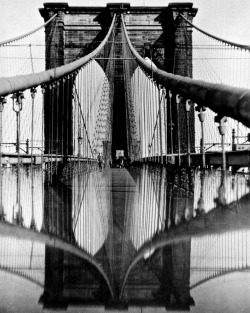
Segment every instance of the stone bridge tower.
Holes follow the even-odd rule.
[[[88,53],[95,48],[104,37],[111,22],[113,13],[124,14],[126,26],[132,43],[138,52],[144,57],[150,57],[155,64],[160,68],[168,72],[185,76],[192,77],[192,30],[178,17],[181,12],[191,23],[197,12],[192,3],[171,3],[167,6],[163,7],[133,7],[128,3],[109,3],[104,7],[71,7],[66,3],[52,3],[44,3],[44,7],[39,10],[45,21],[57,13],[56,21],[49,24],[46,28],[46,67],[47,69],[66,64]],[[113,152],[117,149],[122,149],[126,151],[126,129],[124,101],[120,101],[120,108],[113,111],[113,119],[120,122],[117,124],[113,123],[113,139],[112,146]],[[186,152],[187,133],[186,129],[184,104],[179,104],[179,111],[180,115],[179,124],[181,148],[181,152]],[[169,142],[169,151],[172,143],[175,152],[178,150],[177,137],[177,112],[174,98],[173,105],[173,143]],[[191,151],[194,151],[194,111],[191,107],[190,121],[191,145]],[[46,124],[46,115],[51,116],[51,107],[45,104],[45,138],[53,135],[51,135]],[[115,89],[115,95],[121,99],[125,99],[125,95],[119,91]],[[116,132],[121,134],[115,137]],[[70,124],[71,119],[67,118]],[[59,122],[64,118],[54,122]]]

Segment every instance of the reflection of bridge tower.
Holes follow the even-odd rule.
[[[152,255],[148,256],[146,253],[143,258],[133,266],[127,279],[123,294],[123,298],[131,304],[135,303],[138,304],[164,306],[167,308],[171,308],[188,309],[194,302],[190,295],[190,264],[191,242],[190,240],[181,243],[169,245],[163,248],[151,251]]]
[[[39,301],[44,304],[44,308],[66,308],[69,303],[82,303],[86,305],[90,305],[94,303],[104,303],[108,301],[110,296],[110,292],[104,279],[99,271],[88,261],[86,261],[77,256],[56,248],[46,246],[45,255],[45,271],[44,292]]]
[[[59,238],[63,238],[69,241],[73,241],[72,228],[72,191],[63,184],[45,188],[44,193],[44,214],[43,231],[58,236]],[[44,293],[40,300],[44,305],[45,307],[49,306],[66,306],[63,299],[64,283],[64,251],[49,246],[45,246],[45,272]]]
[[[49,306],[53,305],[62,306],[63,300],[63,286],[64,288],[63,281],[63,262],[64,254],[63,250],[61,250],[46,246],[45,249],[45,275],[44,288],[44,292],[39,302],[43,302],[44,306]]]
[[[190,263],[191,241],[189,241],[171,245],[166,247],[162,249],[162,270],[160,282],[160,287],[158,295],[163,298],[166,306],[176,305],[177,306],[187,307],[191,304],[193,304],[193,301],[190,295]]]
[[[190,241],[169,245],[163,248],[154,250],[152,251],[152,255],[149,256],[145,254],[143,258],[134,266],[127,280],[124,292],[124,298],[130,303],[139,303],[147,305],[153,305],[164,306],[167,308],[188,310],[190,305],[194,304],[194,302],[190,295],[190,260],[191,246]]]
[[[44,193],[44,219],[43,230],[48,233],[56,235],[63,239],[73,242],[74,240],[72,229],[72,190],[63,184],[58,184],[58,185],[45,188]]]
[[[187,240],[177,244],[173,244],[165,247],[162,250],[162,263],[161,284],[159,292],[159,296],[164,297],[165,303],[168,306],[175,305],[188,308],[190,304],[193,304],[193,300],[190,295],[190,264],[191,244],[191,240]],[[172,181],[169,182],[167,192],[168,193],[167,197],[169,205],[167,207],[167,214],[170,218],[167,224],[167,227],[178,225],[181,221],[188,220],[193,216],[193,205],[194,201],[193,192],[193,188],[191,184],[191,178],[190,173],[178,173],[172,176]],[[178,187],[174,189],[174,185]]]
[[[104,278],[95,266],[90,261],[91,250],[89,246],[94,250],[98,244],[98,235],[88,219],[88,209],[91,202],[86,202],[86,198],[93,195],[90,189],[92,185],[88,186],[89,180],[89,172],[84,175],[76,177],[69,182],[70,186],[62,184],[45,189],[44,220],[43,231],[65,240],[70,245],[75,246],[87,256],[87,261],[78,256],[54,247],[46,246],[45,251],[45,275],[44,292],[40,300],[46,308],[56,307],[57,308],[66,308],[68,304],[76,302],[85,304],[109,301],[110,293]],[[94,213],[94,207],[89,210],[90,215]],[[95,171],[91,173],[95,176]],[[93,229],[92,233],[89,228]]]
[[[135,232],[132,236],[132,241],[138,249],[145,245],[143,252],[139,252],[140,260],[132,263],[132,267],[129,271],[124,287],[123,296],[129,303],[142,303],[150,305],[163,305],[169,308],[178,308],[188,310],[193,301],[190,295],[190,264],[191,240],[187,240],[180,243],[171,244],[159,249],[154,248],[154,244],[150,243],[152,239],[157,241],[157,233],[170,228],[175,227],[184,220],[188,220],[192,217],[193,211],[193,192],[191,183],[191,177],[187,175],[173,172],[171,178],[168,172],[160,171],[157,173],[145,170],[145,177],[142,172],[137,176],[135,172],[133,177],[139,184],[140,188],[138,201],[135,202],[136,206],[134,209],[137,217],[131,224],[136,226]],[[140,219],[146,221],[140,225]],[[168,175],[168,183],[164,180]],[[145,219],[148,214],[149,220]]]

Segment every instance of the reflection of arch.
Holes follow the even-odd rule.
[[[171,244],[176,244],[185,241],[190,240],[194,237],[200,237],[215,233],[223,233],[230,230],[240,229],[244,227],[244,229],[249,228],[250,230],[250,213],[248,208],[250,200],[250,193],[238,200],[236,205],[241,208],[240,212],[235,210],[235,202],[231,203],[225,210],[221,210],[220,206],[216,207],[207,214],[184,223],[166,233],[159,234],[154,238],[145,243],[138,251],[133,260],[130,264],[123,279],[122,285],[119,297],[121,300],[127,279],[133,267],[148,253],[153,250],[159,249]],[[232,210],[236,211],[236,213],[232,215]],[[216,220],[216,224],[212,223]]]
[[[130,219],[128,229],[130,229],[130,239],[135,249],[138,250],[142,245],[153,237],[157,232],[161,231],[165,227],[165,223],[161,222],[165,220],[165,210],[166,212],[165,202],[161,201],[165,195],[165,186],[164,173],[159,174],[154,172],[149,171],[148,168],[144,168],[141,172],[139,176],[135,178],[136,184],[136,191],[134,195],[133,204],[130,209]],[[157,179],[157,185],[155,182]],[[133,224],[133,227],[129,226]]]
[[[74,188],[76,192],[73,196],[74,201],[79,202],[78,206],[74,206],[72,211],[73,227],[74,238],[75,238],[77,244],[89,254],[93,256],[97,254],[100,249],[101,249],[107,238],[109,229],[108,226],[110,218],[110,198],[106,191],[108,187],[107,178],[107,174],[104,179],[100,172],[93,172],[86,175],[82,175],[81,178],[77,177],[73,180]],[[102,187],[106,185],[106,189]]]
[[[85,260],[97,269],[104,279],[109,289],[112,298],[114,299],[113,289],[107,276],[102,267],[88,254],[80,248],[76,247],[69,243],[52,235],[41,233],[36,232],[29,229],[14,226],[8,223],[4,222],[0,222],[0,235],[6,235],[10,237],[15,237],[43,243],[48,246],[62,250],[68,252],[77,256]]]

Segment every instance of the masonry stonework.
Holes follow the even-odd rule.
[[[180,17],[179,14],[183,14],[191,23],[198,10],[193,7],[193,3],[171,3],[167,6],[163,7],[131,7],[129,3],[113,4],[107,4],[106,7],[71,7],[66,3],[45,3],[43,8],[39,10],[46,22],[52,16],[57,13],[57,16],[54,23],[50,23],[46,28],[46,53],[47,61],[46,65],[47,69],[68,63],[87,54],[100,44],[105,36],[111,23],[112,15],[117,12],[123,13],[128,34],[134,46],[141,56],[146,57],[150,57],[157,67],[162,69],[168,72],[184,76],[192,77],[192,31]],[[177,152],[178,148],[177,126],[179,123],[180,143],[181,152],[187,152],[187,136],[186,115],[184,101],[179,106],[179,121],[177,121],[177,107],[174,94],[173,101],[173,142],[174,152]],[[191,151],[194,151],[194,110],[192,106],[189,115],[191,139],[190,139]],[[47,110],[47,115],[52,113]]]

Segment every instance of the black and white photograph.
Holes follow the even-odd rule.
[[[250,0],[129,0],[66,0],[0,0],[0,313],[164,313],[192,312],[197,313],[250,313],[250,11]]]

